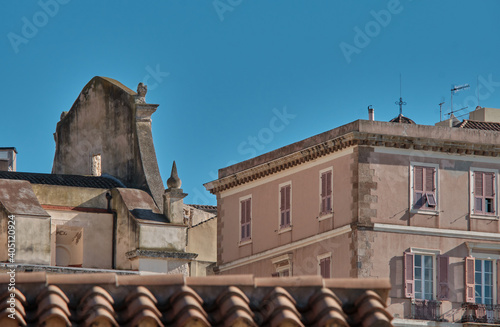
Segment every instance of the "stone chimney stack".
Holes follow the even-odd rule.
[[[168,219],[170,223],[179,224],[184,224],[183,203],[183,198],[187,196],[180,187],[182,183],[178,175],[175,161],[174,160],[170,177],[167,181],[167,187],[168,187],[165,191],[163,196],[164,202],[163,210],[165,215]]]
[[[369,106],[368,107],[368,111],[369,121],[374,121],[374,110],[371,105]]]

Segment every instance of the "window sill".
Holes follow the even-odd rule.
[[[292,226],[285,226],[287,227],[283,227],[279,229],[278,234],[279,234],[291,231],[292,230]]]
[[[477,219],[494,220],[499,220],[499,216],[495,215],[486,215],[474,214],[470,214],[469,217],[473,219]]]
[[[239,242],[239,246],[242,246],[247,245],[252,243],[252,242],[251,238],[250,240],[246,240],[242,241]]]
[[[434,210],[416,209],[412,209],[411,208],[410,213],[415,214],[431,215],[435,216],[439,215],[439,211],[438,210]]]
[[[325,220],[329,218],[332,218],[333,216],[333,212],[329,213],[320,213],[318,216],[318,220],[320,221]]]

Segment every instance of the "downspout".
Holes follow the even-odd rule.
[[[117,235],[116,237],[117,230],[116,232],[117,220],[117,215],[116,211],[111,209],[111,202],[112,196],[110,192],[106,192],[107,205],[107,209],[108,213],[112,213],[113,216],[112,229],[112,269],[116,269],[116,241]]]

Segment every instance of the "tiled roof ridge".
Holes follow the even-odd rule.
[[[121,276],[114,274],[57,275],[42,273],[20,273],[16,274],[17,311],[21,325],[35,326],[45,323],[50,325],[56,321],[70,326],[89,326],[100,321],[106,321],[106,326],[135,326],[147,322],[153,326],[182,326],[195,323],[199,326],[226,326],[235,325],[250,326],[292,324],[296,326],[325,326],[329,325],[346,326],[391,326],[392,317],[386,311],[386,302],[389,289],[389,280],[369,279],[365,280],[351,279],[323,279],[318,276],[303,276],[280,278],[264,278],[251,275],[232,275],[197,277],[161,274],[144,276]],[[8,284],[8,274],[0,275],[0,284]],[[0,294],[0,299],[9,296],[6,286]],[[0,326],[6,317],[0,309]],[[342,282],[345,287],[334,287]]]
[[[490,131],[500,131],[500,122],[482,121],[472,120],[468,119],[464,119],[461,123],[456,126],[456,127],[466,129],[472,129]]]
[[[217,206],[212,205],[194,204],[186,204],[186,205],[194,208],[199,210],[211,212],[209,211],[217,211]]]
[[[216,218],[218,217],[216,216],[212,216],[214,217],[211,217],[196,224],[189,227],[189,228],[193,228],[203,224]]]
[[[79,187],[98,188],[112,188],[125,187],[125,185],[115,178],[111,178],[105,175],[101,176],[82,175],[64,174],[38,173],[24,172],[0,171],[0,179],[24,180],[34,184],[54,185]]]

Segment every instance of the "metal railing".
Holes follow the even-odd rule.
[[[440,314],[440,310],[441,302],[432,300],[412,300],[412,319],[416,319],[436,321],[440,321],[441,319]]]
[[[462,303],[462,309],[464,309],[464,313],[462,317],[461,322],[468,322],[491,323],[500,323],[500,305],[490,305],[470,303]]]

